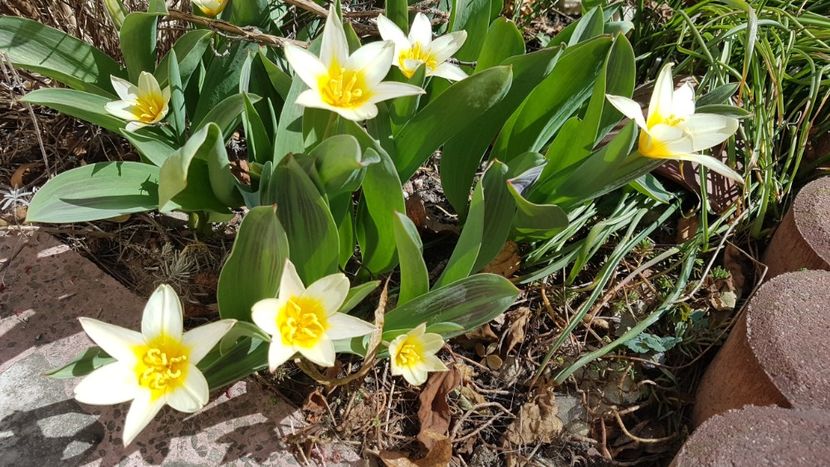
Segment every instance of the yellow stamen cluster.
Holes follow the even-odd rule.
[[[280,332],[283,344],[307,348],[314,347],[324,335],[329,326],[327,316],[322,303],[311,297],[290,297],[277,317],[277,326]]]
[[[423,360],[423,351],[416,343],[410,342],[405,342],[400,348],[397,354],[395,357],[397,366],[406,367],[415,365],[419,363]]]
[[[152,391],[154,395],[159,395],[176,388],[185,380],[188,366],[188,351],[177,343],[167,341],[154,343],[138,349],[136,353],[138,357],[138,363],[135,370],[139,385]]]
[[[657,113],[652,114],[647,121],[647,127],[652,128],[659,124],[663,124],[674,127],[682,124],[686,122],[686,117],[678,116],[674,114],[670,114],[667,116]]]
[[[162,111],[165,103],[163,95],[153,93],[137,97],[136,103],[132,111],[138,120],[145,123],[153,123]]]
[[[422,47],[421,43],[417,42],[412,45],[411,48],[400,53],[398,59],[399,64],[402,71],[409,79],[417,70],[408,68],[406,64],[407,60],[413,60],[425,64],[428,70],[434,70],[438,65],[437,61],[433,54],[427,49]]]
[[[366,87],[361,71],[346,70],[335,64],[330,68],[329,73],[321,78],[320,85],[321,97],[328,104],[337,107],[342,107],[349,108],[358,107],[364,103],[369,99],[370,95]]]

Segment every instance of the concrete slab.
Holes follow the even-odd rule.
[[[120,434],[128,405],[108,406],[89,406],[78,403],[71,397],[76,380],[53,380],[42,375],[45,371],[66,363],[92,344],[76,321],[79,316],[88,316],[137,330],[145,299],[136,296],[93,264],[50,236],[42,233],[26,235],[10,234],[0,238],[0,465],[30,466],[77,465],[218,465],[301,465],[281,440],[304,422],[296,409],[253,381],[240,381],[220,395],[214,394],[211,403],[197,414],[187,415],[166,407],[128,449],[122,447]],[[354,452],[335,446],[326,446],[321,457],[326,465],[357,465],[363,463]]]

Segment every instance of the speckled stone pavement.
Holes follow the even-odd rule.
[[[75,402],[71,392],[77,380],[56,380],[42,376],[46,370],[64,365],[91,344],[78,323],[77,316],[89,316],[137,330],[145,299],[134,295],[93,264],[47,234],[36,233],[27,235],[9,234],[0,238],[0,465],[49,467],[59,465],[277,465],[282,466],[301,465],[282,440],[303,422],[297,410],[253,381],[241,381],[220,394],[213,394],[210,404],[197,414],[182,414],[166,407],[129,448],[123,448],[121,440],[122,422],[129,404],[114,406],[90,406]],[[316,448],[308,460],[313,465],[365,465],[355,453],[340,446]]]

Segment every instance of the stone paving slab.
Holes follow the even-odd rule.
[[[96,266],[47,234],[31,233],[27,235],[9,234],[0,238],[0,465],[16,466],[93,465],[301,465],[281,440],[304,423],[296,409],[254,381],[241,381],[217,396],[198,414],[183,414],[166,407],[128,448],[123,448],[120,435],[128,404],[113,406],[91,406],[78,403],[71,397],[76,380],[55,380],[43,376],[44,372],[67,363],[92,343],[83,332],[77,320],[78,316],[87,316],[138,330],[145,299],[136,296]],[[355,453],[339,446],[326,446],[318,454],[323,465],[360,465],[364,463]]]

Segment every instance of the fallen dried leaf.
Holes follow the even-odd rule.
[[[404,453],[397,451],[380,451],[379,457],[387,467],[419,467],[448,466],[452,457],[452,445],[447,436],[434,433],[430,433],[431,441],[433,447],[429,449],[426,455],[422,458],[416,460],[412,460]]]
[[[511,277],[519,268],[521,263],[521,257],[519,253],[518,245],[512,241],[507,241],[497,256],[489,263],[484,267],[483,272],[497,274],[507,278]]]
[[[306,415],[306,421],[310,424],[316,424],[320,422],[327,410],[327,403],[319,387],[307,396],[302,408]]]
[[[505,435],[505,439],[515,446],[540,443],[551,443],[563,432],[563,424],[558,415],[558,408],[555,402],[555,397],[552,391],[548,390],[525,403],[520,409],[518,418],[511,423]]]
[[[432,450],[436,442],[436,436],[447,436],[450,422],[450,408],[446,399],[447,395],[462,382],[461,372],[453,366],[447,372],[437,372],[431,374],[419,397],[420,405],[418,412],[418,417],[420,424],[420,429],[417,438],[428,450]]]
[[[520,307],[520,308],[510,313],[511,323],[505,336],[505,344],[506,346],[504,354],[510,353],[513,348],[524,341],[525,334],[524,330],[531,315],[531,310],[527,307]]]
[[[20,188],[26,185],[28,180],[34,176],[34,169],[43,164],[36,162],[31,163],[24,163],[17,168],[9,179],[9,185],[13,188]]]

